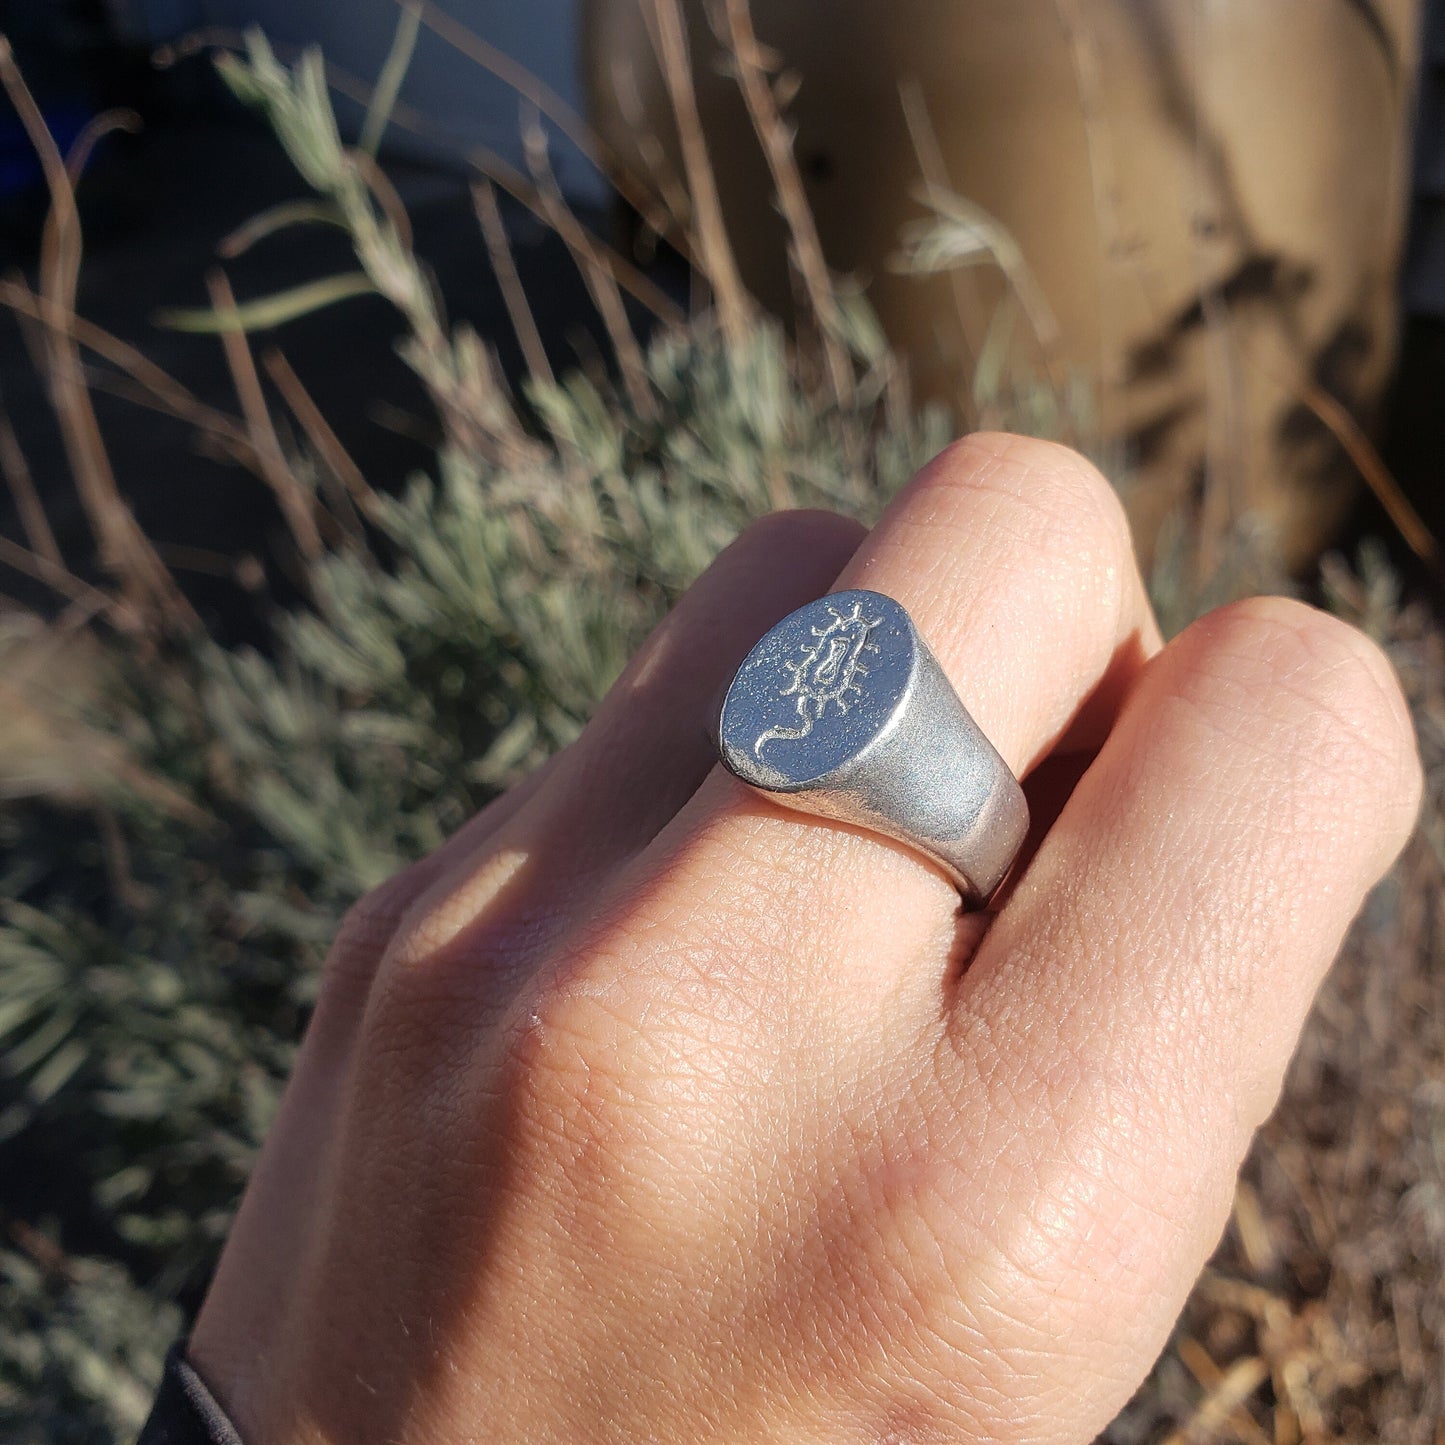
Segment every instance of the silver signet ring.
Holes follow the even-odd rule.
[[[717,729],[721,761],[737,777],[785,807],[869,829],[908,845],[944,868],[971,907],[985,904],[1009,871],[1028,831],[1029,811],[1020,784],[968,713],[903,606],[881,593],[859,590],[836,593],[799,609],[772,628],[743,661],[726,695]]]

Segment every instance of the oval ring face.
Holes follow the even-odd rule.
[[[722,758],[730,770],[752,786],[775,792],[799,791],[822,783],[872,744],[899,713],[916,672],[917,640],[910,618],[896,601],[871,591],[835,593],[799,609],[770,630],[742,663],[724,702],[719,729]]]

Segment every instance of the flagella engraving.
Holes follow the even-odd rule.
[[[801,725],[795,728],[772,727],[760,735],[753,747],[754,755],[761,759],[763,747],[773,741],[797,741],[809,736],[832,704],[842,716],[850,711],[854,697],[862,695],[861,679],[870,674],[864,658],[881,650],[869,638],[881,623],[882,617],[865,618],[862,601],[855,601],[850,612],[842,612],[832,606],[826,607],[833,620],[826,626],[810,628],[814,642],[801,644],[802,659],[782,663],[792,675],[791,683],[780,691],[780,697],[796,697],[795,707]]]

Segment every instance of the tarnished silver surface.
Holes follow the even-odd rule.
[[[724,765],[740,779],[793,809],[865,827],[910,845],[943,867],[972,906],[984,903],[1004,879],[1028,832],[1028,809],[1019,784],[962,704],[904,608],[891,598],[866,590],[832,594],[795,612],[772,629],[747,656],[728,690],[719,722],[719,750]]]

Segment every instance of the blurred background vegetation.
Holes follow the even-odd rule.
[[[961,426],[988,421],[1086,447],[1130,500],[1167,630],[1232,595],[1291,589],[1337,609],[1391,650],[1415,709],[1430,786],[1420,835],[1369,905],[1323,992],[1282,1103],[1244,1170],[1231,1227],[1149,1382],[1106,1437],[1113,1441],[1438,1442],[1445,1405],[1445,992],[1439,944],[1445,840],[1445,645],[1429,604],[1438,580],[1427,493],[1402,488],[1370,439],[1394,345],[1393,299],[1353,372],[1294,310],[1288,264],[1189,278],[1168,389],[1070,353],[1078,326],[1005,195],[980,206],[969,164],[925,87],[890,102],[920,179],[883,254],[842,263],[826,193],[844,163],[812,142],[833,123],[742,8],[649,0],[646,66],[608,102],[616,5],[590,7],[591,120],[434,4],[362,7],[392,35],[374,81],[365,85],[312,51],[276,53],[260,35],[208,32],[162,52],[171,88],[149,92],[162,136],[147,153],[129,110],[59,105],[42,52],[33,87],[2,40],[0,71],[15,130],[3,235],[17,262],[0,280],[17,343],[0,364],[0,469],[9,491],[0,558],[12,581],[0,622],[0,1440],[103,1443],[129,1438],[143,1419],[164,1352],[196,1304],[290,1066],[326,946],[344,909],[574,735],[632,650],[682,589],[750,518],[781,506],[830,506],[865,519]],[[520,123],[510,152],[440,127],[405,86],[425,34],[521,89]],[[1150,420],[1217,415],[1217,354],[1253,356],[1285,317],[1303,348],[1257,427],[1264,450],[1184,424],[1162,450]],[[122,231],[131,185],[149,173],[172,217],[213,227],[216,265],[99,258],[100,282],[82,266],[87,233]],[[927,355],[910,303],[857,279],[871,268],[915,285],[964,340]],[[1083,7],[1059,4],[1062,44],[1084,96],[1097,64]],[[1393,298],[1404,194],[1360,270]],[[1403,135],[1414,68],[1405,45],[1388,113]],[[642,113],[662,139],[623,153],[615,120]],[[1417,345],[1404,393],[1440,388]],[[572,177],[589,154],[617,192]],[[433,202],[461,190],[465,229]],[[1268,458],[1288,441],[1288,486]],[[467,180],[436,154],[453,142]]]

